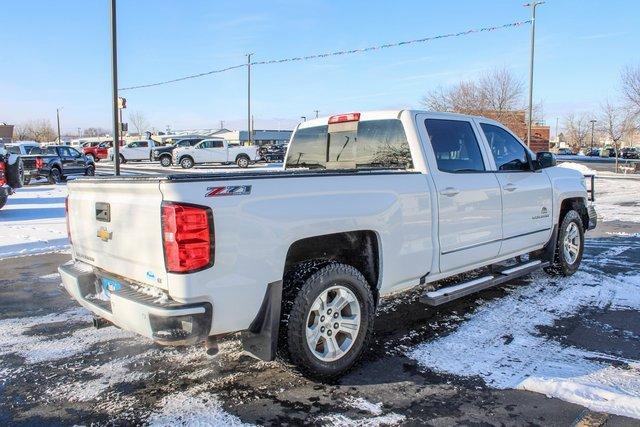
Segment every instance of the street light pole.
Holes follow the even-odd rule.
[[[111,21],[112,68],[112,103],[113,125],[113,147],[115,171],[116,176],[120,176],[120,167],[119,148],[120,140],[118,97],[117,61],[117,25],[116,0],[111,0],[111,11],[110,15]]]
[[[61,108],[57,108],[56,110],[57,122],[57,130],[58,140],[58,144],[61,144],[61,140],[60,121],[60,117],[59,112]]]
[[[254,53],[248,53],[247,56],[247,85],[248,83],[247,90],[247,103],[248,101],[247,108],[248,108],[247,113],[247,121],[248,137],[248,141],[249,145],[252,145],[252,140],[251,117],[251,57]]]
[[[546,3],[543,1],[534,1],[534,2],[523,5],[531,8],[532,15],[531,22],[532,20],[531,35],[530,62],[529,85],[529,92],[528,109],[529,114],[527,128],[527,147],[531,145],[532,120],[533,98],[533,83],[534,61],[535,39],[536,10],[536,7],[541,4]]]
[[[589,121],[592,125],[591,140],[591,151],[593,151],[594,141],[594,126],[597,121],[593,119]]]

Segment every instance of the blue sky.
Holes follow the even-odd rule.
[[[370,46],[528,19],[530,13],[521,0],[466,1],[339,1],[284,0],[268,1],[154,0],[118,0],[120,87],[142,84],[229,66],[245,61],[244,53],[253,52],[255,61]],[[418,107],[422,95],[432,88],[475,77],[493,67],[507,67],[527,82],[530,26],[437,41],[376,52],[295,63],[253,67],[253,109],[257,127],[292,127],[302,115],[312,117],[316,108],[321,115],[371,109]],[[74,133],[77,127],[110,126],[110,49],[108,0],[24,0],[2,2],[0,17],[0,122],[16,123],[43,118],[55,122],[55,108],[62,105],[62,130]],[[614,1],[549,0],[538,9],[535,100],[542,102],[546,123],[555,126],[555,120],[570,111],[592,111],[604,97],[616,97],[621,66],[640,63],[640,1]],[[142,111],[157,128],[217,127],[221,119],[229,127],[244,128],[246,119],[246,69],[238,70],[169,85],[126,92],[130,111]]]

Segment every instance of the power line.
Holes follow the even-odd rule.
[[[464,36],[476,33],[488,32],[521,26],[527,24],[531,24],[533,20],[524,20],[496,26],[471,29],[463,31],[416,39],[368,47],[303,56],[252,62],[240,64],[220,69],[200,73],[154,83],[140,85],[121,88],[118,90],[123,91],[159,86],[220,73],[244,67],[256,65],[265,65],[312,60],[335,56],[348,55],[373,51],[419,43],[423,43],[436,40],[448,38]]]

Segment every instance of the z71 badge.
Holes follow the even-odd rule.
[[[231,186],[209,187],[207,188],[207,192],[204,197],[234,196],[247,195],[251,194],[251,185],[243,185],[241,186]]]

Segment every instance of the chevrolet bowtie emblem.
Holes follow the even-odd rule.
[[[97,232],[97,237],[101,239],[104,242],[106,242],[112,238],[112,232],[108,231],[105,227],[101,227]]]

